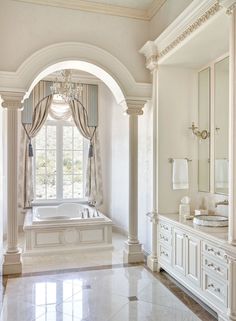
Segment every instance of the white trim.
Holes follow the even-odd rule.
[[[39,5],[43,5],[61,8],[76,10],[84,11],[103,14],[110,15],[118,16],[146,21],[150,21],[151,19],[158,11],[167,0],[153,0],[150,6],[146,9],[130,8],[132,7],[114,5],[83,0],[16,0],[14,1]]]
[[[213,5],[217,3],[217,1],[215,0],[194,0],[170,25],[170,26],[166,28],[162,34],[154,41],[160,53],[163,50],[169,45],[191,25],[195,22],[210,9]]]
[[[27,93],[26,98],[36,83],[55,71],[68,68],[80,70],[88,72],[94,75],[106,84],[113,94],[119,104],[127,98],[132,99],[137,99],[148,100],[151,96],[151,83],[142,83],[136,82],[132,75],[126,66],[121,63],[117,58],[101,48],[89,44],[78,42],[66,42],[64,43],[57,43],[43,48],[37,51],[29,57],[19,66],[17,70],[12,72],[0,71],[0,91],[7,91]]]
[[[160,64],[164,62],[166,58],[173,54],[177,50],[186,42],[189,41],[189,37],[193,36],[203,28],[204,28],[206,23],[211,20],[212,17],[222,12],[222,7],[217,0],[193,0],[193,2],[171,23],[161,34],[156,40],[152,41],[147,41],[144,45],[140,50],[140,53],[144,54],[147,60],[147,65],[150,59],[154,56],[158,57],[158,63]]]

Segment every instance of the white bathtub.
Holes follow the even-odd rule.
[[[56,206],[41,206],[35,207],[27,212],[24,223],[25,241],[25,246],[24,255],[38,253],[48,253],[73,250],[79,250],[93,248],[99,249],[112,248],[112,220],[107,217],[103,214],[88,206],[74,203],[66,203]]]
[[[48,224],[57,222],[58,223],[64,223],[70,221],[86,222],[91,221],[95,222],[96,221],[104,221],[108,218],[101,213],[95,209],[90,207],[79,204],[73,203],[66,203],[56,206],[39,206],[33,208],[33,212],[32,223],[35,224]]]

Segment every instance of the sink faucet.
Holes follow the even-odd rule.
[[[229,204],[228,200],[225,199],[224,201],[220,201],[215,203],[215,208],[219,205],[223,205],[228,206]]]

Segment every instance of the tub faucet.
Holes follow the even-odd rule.
[[[215,203],[215,208],[219,205],[223,205],[228,206],[229,204],[228,200],[225,199],[224,201],[220,201]]]
[[[88,208],[86,208],[87,216],[87,218],[90,218],[90,213]]]

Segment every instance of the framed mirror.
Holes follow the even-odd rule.
[[[200,131],[205,130],[208,132],[210,131],[210,91],[211,93],[210,86],[210,71],[211,73],[210,67],[198,72],[198,128]],[[198,190],[201,192],[210,192],[210,136],[205,139],[199,139],[198,148]]]
[[[229,80],[229,56],[217,62],[214,66],[214,115],[215,113],[214,122],[214,135],[215,139],[214,144],[214,193],[228,195],[228,176],[229,152],[228,148],[229,142]]]

